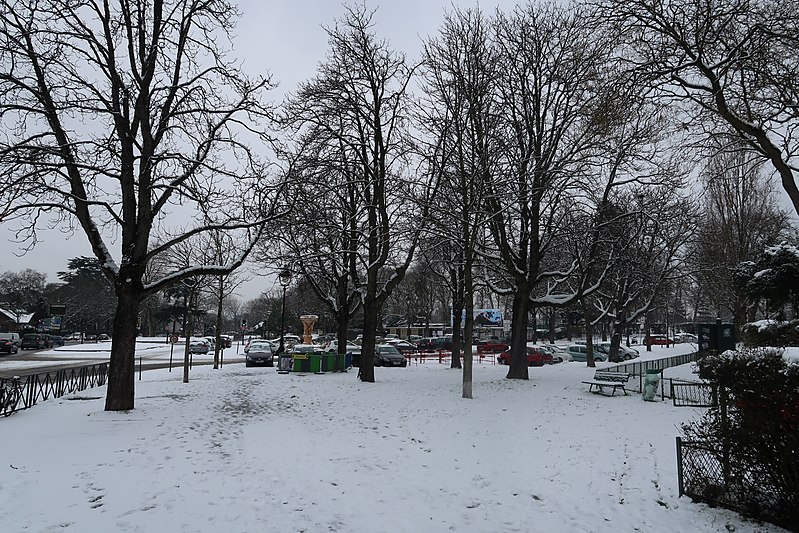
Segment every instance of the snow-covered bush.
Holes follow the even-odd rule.
[[[741,339],[746,346],[753,347],[774,347],[799,346],[799,320],[794,320],[787,322],[783,322],[772,320],[762,320],[756,322],[744,324],[740,329]]]
[[[726,352],[705,357],[698,361],[699,375],[716,386],[718,393],[718,406],[710,409],[700,420],[683,426],[687,439],[705,442],[721,464],[724,477],[718,493],[719,501],[733,501],[736,508],[749,515],[771,521],[793,530],[799,530],[799,365],[785,360],[781,349],[760,348]]]

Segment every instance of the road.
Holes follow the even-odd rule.
[[[93,354],[88,356],[84,353],[78,352],[65,352],[54,356],[48,348],[44,350],[21,350],[16,354],[6,354],[0,355],[0,377],[5,378],[57,371],[79,366],[108,362],[107,358]],[[170,366],[169,357],[162,354],[144,355],[136,361],[136,371],[141,366],[141,371],[161,368],[166,368]],[[222,359],[223,364],[244,363],[243,354],[236,354],[236,347],[230,349],[226,349]],[[192,365],[213,365],[213,353],[208,355],[194,355],[192,359]],[[183,352],[177,346],[173,354],[172,367],[182,367],[183,361]]]

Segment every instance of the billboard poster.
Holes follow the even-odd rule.
[[[474,309],[473,312],[474,322],[476,327],[503,327],[503,312],[499,309]],[[462,313],[461,324],[465,321],[465,309]]]

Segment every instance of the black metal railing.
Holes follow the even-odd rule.
[[[12,378],[0,378],[0,415],[7,416],[15,412],[30,408],[38,402],[87,389],[92,387],[104,385],[107,379],[108,363],[94,364],[67,368],[55,371],[33,374]]]
[[[690,407],[714,407],[718,405],[718,392],[716,387],[708,383],[699,383],[670,380],[670,385],[671,395],[674,406],[679,407],[687,406]]]
[[[640,392],[643,390],[644,380],[647,371],[661,371],[667,368],[674,367],[696,361],[699,357],[698,351],[692,353],[656,359],[629,362],[615,365],[611,369],[615,371],[629,373],[631,376],[627,389],[633,392]],[[660,393],[662,399],[674,397],[673,385],[686,382],[681,380],[665,379],[660,379]]]
[[[794,495],[779,490],[779,483],[773,483],[773,473],[758,460],[736,453],[734,449],[726,449],[717,442],[686,441],[677,436],[676,440],[677,456],[678,484],[679,496],[686,495],[693,500],[733,510],[747,516],[772,522],[794,531],[799,531],[799,514]]]

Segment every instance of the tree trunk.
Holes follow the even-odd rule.
[[[506,378],[511,379],[529,379],[526,350],[529,300],[529,293],[524,289],[518,287],[514,295],[512,319],[511,334],[511,361]]]
[[[340,354],[347,354],[348,332],[348,316],[345,311],[340,311],[337,322],[337,352]]]
[[[473,363],[472,344],[471,340],[473,336],[474,324],[474,306],[472,294],[467,294],[466,301],[466,312],[464,332],[464,337],[470,340],[464,348],[462,389],[462,398],[473,399]],[[467,269],[466,280],[466,288],[471,287],[471,275]]]
[[[451,368],[462,368],[460,353],[463,346],[465,352],[465,342],[466,334],[462,335],[460,333],[462,320],[463,303],[453,299],[453,305],[452,309],[453,317],[453,337],[451,363]]]
[[[595,367],[595,361],[593,355],[593,325],[586,314],[586,323],[585,327],[586,335],[586,349],[587,353],[586,358],[588,367]]]
[[[220,352],[223,348],[221,344],[222,316],[223,310],[224,281],[220,278],[218,289],[219,291],[217,295],[218,299],[216,318],[216,325],[215,329],[216,336],[215,340],[214,355],[213,369],[219,369]]]
[[[623,326],[616,324],[616,327],[613,332],[610,340],[609,359],[614,358],[621,355],[619,349],[621,345],[622,339]],[[619,357],[620,361],[623,360],[623,357]]]
[[[364,300],[363,308],[364,316],[364,324],[361,350],[360,365],[358,375],[361,381],[375,383],[374,363],[375,341],[378,319],[379,304],[376,299],[368,295]]]
[[[117,306],[113,321],[112,344],[108,374],[108,386],[105,407],[105,411],[125,411],[134,409],[135,389],[135,345],[136,341],[138,312],[143,296],[142,291],[136,288],[136,284],[123,281],[117,289]],[[119,279],[128,279],[121,275]]]

